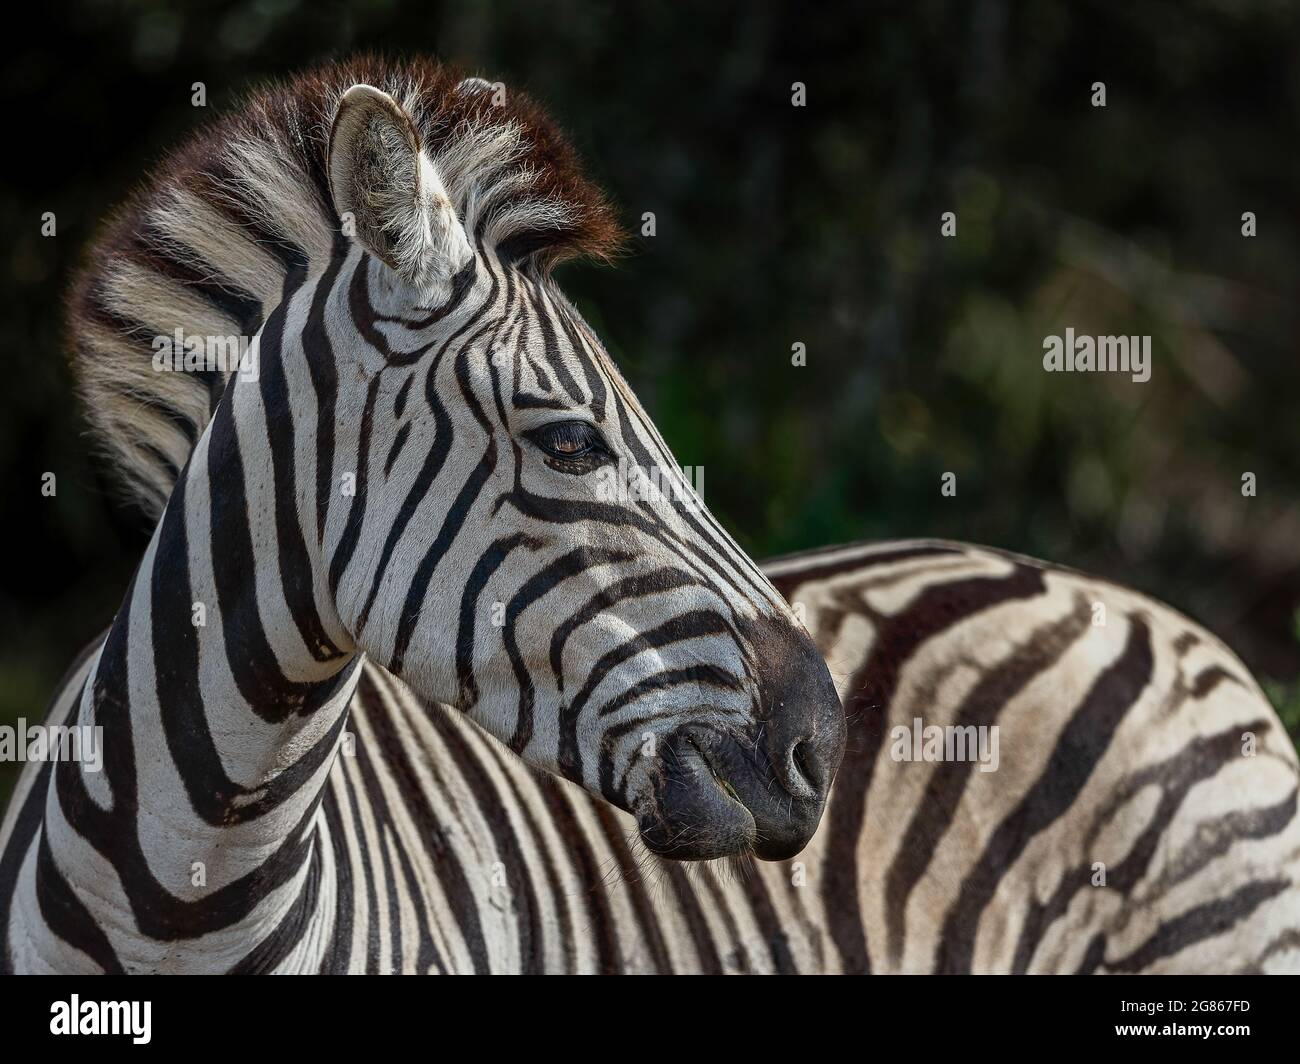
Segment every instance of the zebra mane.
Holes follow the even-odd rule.
[[[162,163],[91,245],[68,302],[68,324],[73,370],[95,437],[133,501],[153,518],[160,514],[230,375],[220,370],[174,373],[153,369],[158,337],[188,336],[251,337],[282,297],[287,284],[330,259],[341,239],[329,189],[326,159],[331,121],[339,98],[354,84],[368,83],[389,93],[408,111],[466,229],[504,260],[544,271],[565,258],[584,256],[608,259],[622,237],[606,197],[583,174],[573,149],[537,105],[519,93],[498,91],[432,59],[395,60],[361,56],[327,65],[255,92],[234,113],[207,126]]]

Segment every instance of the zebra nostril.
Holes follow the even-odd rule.
[[[815,784],[815,778],[808,759],[812,749],[806,740],[800,740],[795,743],[792,753],[792,760],[797,771],[811,784]]]
[[[820,784],[815,766],[817,762],[815,748],[807,738],[798,738],[792,743],[787,753],[785,762],[782,782],[786,788],[794,797],[807,800],[815,800],[820,796]]]
[[[823,804],[843,755],[846,727],[839,695],[817,647],[808,636],[781,620],[766,619],[749,623],[744,633],[760,666],[753,714],[758,723],[758,739],[771,781],[780,785],[795,801],[811,806]]]

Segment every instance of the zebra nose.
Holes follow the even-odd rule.
[[[774,705],[765,729],[764,744],[774,775],[788,793],[796,799],[812,802],[824,801],[842,758],[845,738],[844,718],[839,701],[827,676],[828,693],[819,683],[810,684],[817,692],[811,699],[804,695],[797,700],[779,699]]]
[[[791,632],[782,643],[783,653],[768,655],[762,693],[765,714],[761,740],[776,779],[792,797],[806,802],[823,802],[843,756],[846,729],[842,707],[825,663],[811,640],[801,632]]]

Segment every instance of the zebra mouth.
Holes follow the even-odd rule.
[[[664,770],[655,785],[653,805],[640,820],[639,829],[643,841],[654,854],[678,860],[702,860],[750,854],[766,860],[784,860],[803,849],[820,819],[822,803],[795,800],[777,784],[770,765],[753,754],[747,743],[715,731],[687,726],[663,743]]]
[[[732,784],[723,776],[694,736],[680,735],[670,740],[664,752],[666,763],[665,771],[656,784],[653,808],[640,819],[639,829],[642,840],[651,851],[661,856],[677,860],[704,860],[753,853],[757,832],[755,820]]]
[[[735,790],[720,774],[714,762],[709,756],[693,739],[688,736],[687,741],[697,752],[707,766],[715,783],[727,796],[740,805],[744,804]]]

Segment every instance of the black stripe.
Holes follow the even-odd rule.
[[[561,882],[556,864],[538,818],[534,812],[534,804],[521,793],[507,760],[512,756],[495,743],[490,743],[488,749],[497,762],[516,809],[523,819],[526,831],[533,841],[535,850],[541,863],[541,871],[547,881],[558,919],[559,927],[554,929],[553,937],[564,947],[567,969],[572,970],[576,956],[575,930],[565,902],[566,892]],[[537,961],[535,973],[546,973],[544,943],[540,938],[535,953]],[[538,779],[535,787],[539,791],[548,785],[546,781]]]
[[[1255,882],[1245,885],[1226,898],[1218,899],[1196,906],[1170,921],[1162,922],[1156,933],[1130,954],[1105,966],[1113,972],[1129,973],[1142,971],[1160,960],[1174,955],[1191,946],[1229,931],[1263,904],[1290,888],[1291,884],[1286,877]]]
[[[659,973],[670,973],[673,969],[660,922],[646,891],[637,861],[628,847],[621,828],[609,806],[594,802],[593,809],[604,830],[627,889],[627,894],[637,926],[650,952],[652,970]]]
[[[303,883],[293,903],[271,932],[230,969],[230,974],[270,974],[287,958],[309,929],[319,901],[322,858],[318,831],[312,831],[314,843]]]
[[[584,605],[564,618],[554,631],[550,642],[549,661],[559,691],[563,692],[565,685],[562,660],[565,647],[575,631],[594,619],[606,610],[626,601],[671,591],[694,583],[693,577],[681,569],[663,568],[648,574],[624,578],[595,592]]]
[[[814,551],[765,560],[762,565],[770,580],[787,599],[801,585],[814,581],[826,580],[849,573],[855,574],[886,565],[922,557],[962,556],[966,553],[954,547],[929,545],[861,554],[819,564],[811,564],[819,555],[834,550],[837,554],[842,548],[829,548],[825,551]],[[781,573],[771,573],[767,567],[795,560],[805,560],[810,563],[807,568]]]
[[[1014,810],[998,825],[971,871],[962,882],[958,897],[945,919],[935,958],[936,970],[947,973],[969,972],[980,918],[1003,877],[1034,838],[1068,810],[1106,752],[1117,728],[1151,681],[1153,662],[1149,627],[1143,618],[1132,614],[1124,651],[1096,680],[1061,733],[1041,773]]]
[[[491,289],[483,303],[465,323],[443,342],[426,371],[424,391],[426,402],[434,420],[434,439],[433,446],[389,530],[374,575],[374,580],[358,619],[354,636],[359,637],[366,624],[395,547],[420,504],[426,499],[431,485],[442,470],[453,442],[452,422],[436,389],[436,376],[444,358],[451,349],[452,345],[473,328],[495,301],[498,285],[495,273],[488,271],[492,281]],[[469,346],[486,331],[486,325],[470,336],[464,346]]]
[[[765,935],[763,942],[770,957],[772,969],[777,974],[801,974],[791,948],[787,931],[782,927],[762,879],[751,870],[740,873],[740,878],[758,927]]]
[[[885,878],[884,898],[890,961],[897,964],[902,953],[905,911],[910,894],[927,870],[940,843],[957,816],[967,784],[975,766],[972,760],[937,763],[906,827]],[[1071,613],[1031,631],[1008,658],[986,670],[951,716],[952,727],[995,726],[1005,706],[1033,680],[1056,665],[1077,640],[1091,629],[1091,606],[1085,597],[1078,593]],[[922,696],[921,705],[930,701]]]
[[[902,668],[927,640],[979,613],[1009,601],[1032,598],[1046,592],[1041,571],[1018,566],[1007,576],[969,578],[928,587],[901,613],[888,618],[862,608],[877,630],[869,657],[851,679],[845,701],[848,735],[844,760],[836,780],[825,817],[830,849],[839,857],[826,863],[822,895],[830,930],[845,972],[867,973],[872,969],[858,892],[860,879],[857,849],[866,822],[866,800],[882,745],[892,703]]]
[[[690,944],[695,948],[700,964],[699,971],[703,974],[723,974],[725,969],[712,934],[698,899],[681,862],[665,861],[658,862],[674,888],[681,911],[688,927]]]
[[[454,860],[445,825],[435,816],[410,759],[411,752],[398,735],[389,714],[401,711],[406,697],[393,686],[394,681],[376,667],[368,666],[362,680],[364,697],[362,705],[375,708],[365,714],[386,767],[399,781],[398,789],[411,820],[416,824],[429,867],[437,869],[442,890],[451,908],[454,923],[464,939],[477,972],[488,972],[488,951],[475,895],[464,869]],[[431,756],[424,760],[423,768],[433,776],[432,783],[450,804],[455,808],[454,787],[443,776],[437,758]],[[438,716],[442,711],[434,708],[429,715]],[[386,708],[389,703],[395,708],[390,711]]]
[[[432,720],[491,831],[494,848],[506,870],[507,880],[515,905],[515,925],[517,930],[521,965],[524,972],[540,972],[543,963],[541,913],[529,867],[506,815],[502,809],[500,796],[478,757],[461,735],[453,722],[435,714]]]
[[[362,872],[364,893],[367,904],[367,911],[365,969],[365,974],[378,974],[380,951],[379,930],[378,887],[376,876],[376,863],[372,858],[361,811],[362,807],[351,772],[346,770],[346,761],[341,758],[336,764],[343,767],[341,776],[345,785],[352,816],[353,831],[357,848],[359,866]]]
[[[388,478],[397,459],[400,455],[410,435],[411,423],[407,422],[401,426],[386,458],[384,469],[384,477]]]
[[[394,401],[394,416],[400,419],[404,412],[408,396],[415,379],[415,373],[411,372],[405,378],[399,388]]]
[[[334,918],[330,946],[322,958],[320,973],[346,973],[349,968],[352,945],[353,911],[355,896],[352,871],[336,787],[340,784],[340,773],[336,770],[330,775],[335,785],[329,786],[321,803],[333,847],[335,875],[335,891]]]
[[[577,734],[580,716],[592,694],[608,673],[621,663],[648,650],[657,650],[677,642],[706,636],[730,633],[730,628],[719,614],[709,611],[695,610],[671,619],[645,632],[638,633],[605,653],[591,666],[586,680],[573,699],[560,707],[558,765],[563,775],[578,782],[582,782],[582,756]]]
[[[370,758],[363,745],[357,744],[355,756],[363,789],[375,827],[375,847],[384,871],[384,880],[388,885],[388,928],[391,971],[400,971],[403,954],[400,909],[404,888],[394,867],[391,850],[401,848],[389,845],[389,835],[396,837],[393,814],[389,810],[388,800],[379,780],[377,770],[371,765]],[[377,955],[381,946],[377,924],[374,929]]]
[[[523,752],[533,733],[534,678],[517,643],[517,627],[519,618],[525,610],[568,580],[601,565],[614,564],[630,561],[632,556],[626,552],[580,547],[555,559],[523,584],[506,605],[503,630],[503,639],[520,692],[515,728],[508,745],[517,752]],[[534,543],[535,548],[542,544]]]
[[[375,374],[368,387],[359,430],[357,468],[353,471],[355,479],[355,494],[349,499],[345,526],[330,563],[328,579],[332,597],[337,601],[339,584],[359,542],[362,522],[365,514],[367,498],[369,456],[373,429],[374,410],[382,377]],[[355,635],[359,634],[362,626],[358,625]]]
[[[576,879],[588,887],[579,896],[585,901],[590,918],[587,922],[589,933],[595,935],[596,971],[602,974],[619,974],[622,970],[623,953],[617,933],[618,925],[589,843],[570,805],[570,800],[591,802],[591,797],[584,792],[561,793],[561,784],[552,778],[544,778],[538,785],[553,826],[566,848],[569,858],[576,863]]]
[[[400,675],[405,654],[415,630],[435,570],[458,535],[469,513],[497,464],[497,447],[491,426],[467,383],[468,367],[467,351],[463,348],[456,358],[456,371],[462,395],[473,416],[487,435],[485,450],[457,495],[434,539],[417,568],[405,601],[399,623],[395,647],[390,666],[394,673]]]
[[[260,299],[244,290],[228,276],[214,274],[214,263],[203,259],[194,251],[165,233],[155,220],[147,216],[135,242],[137,262],[151,272],[174,281],[203,298],[223,317],[231,321],[245,337],[251,337],[257,332],[263,317],[263,307]]]
[[[55,862],[49,847],[47,832],[41,831],[35,873],[35,892],[43,920],[54,935],[89,956],[105,974],[125,974],[122,966],[104,932],[67,882]]]
[[[1214,735],[1197,737],[1170,758],[1130,774],[1102,808],[1094,814],[1081,850],[1088,855],[1099,836],[1139,793],[1152,786],[1159,787],[1160,799],[1148,822],[1121,862],[1106,869],[1105,889],[1126,896],[1145,878],[1173,819],[1181,808],[1192,787],[1236,762],[1240,751],[1240,735],[1243,731],[1266,732],[1270,724],[1262,719],[1231,727]],[[1174,883],[1187,879],[1240,837],[1263,837],[1281,832],[1296,812],[1296,792],[1271,809],[1235,810],[1203,826],[1194,840],[1162,873],[1162,878],[1174,872]],[[1022,919],[1013,966],[1015,973],[1027,971],[1039,944],[1053,923],[1065,915],[1078,891],[1092,888],[1092,862],[1086,859],[1065,873],[1046,903],[1032,897]]]
[[[299,520],[293,402],[284,368],[281,343],[289,303],[286,299],[273,311],[262,331],[260,342],[261,362],[259,378],[273,478],[279,575],[287,608],[308,651],[317,662],[330,662],[342,657],[342,652],[326,632],[315,599],[315,551],[309,553]],[[217,567],[221,541],[213,540],[213,565]]]
[[[336,254],[331,260],[316,286],[301,339],[302,347],[315,394],[316,493],[315,506],[317,542],[323,544],[329,503],[333,495],[333,477],[335,449],[335,425],[338,385],[338,379],[334,348],[325,321],[325,312],[345,257]]]

